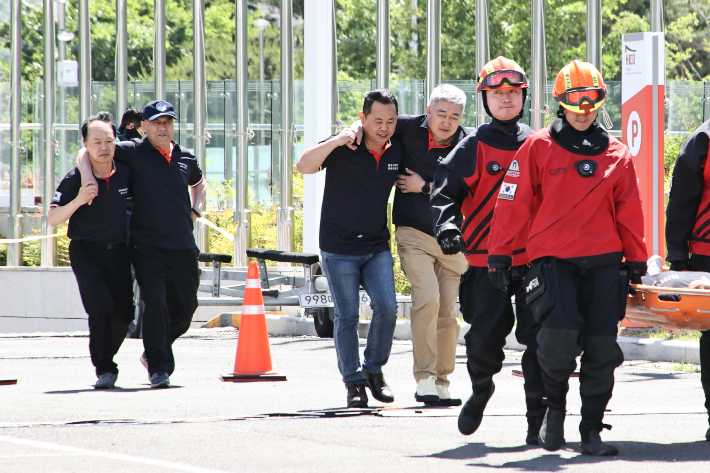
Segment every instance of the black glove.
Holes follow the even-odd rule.
[[[673,271],[682,271],[689,270],[689,262],[687,259],[685,260],[670,261],[670,270]]]
[[[438,242],[442,250],[445,255],[453,255],[463,251],[464,247],[463,241],[460,232],[457,230],[448,230],[441,233],[438,237]]]
[[[512,257],[493,255],[489,255],[488,260],[488,275],[492,285],[503,292],[507,292],[511,282],[511,272],[510,270],[512,262]]]
[[[627,263],[630,268],[632,272],[631,277],[631,284],[642,284],[641,277],[645,275],[647,267],[645,262],[631,261],[627,261]]]

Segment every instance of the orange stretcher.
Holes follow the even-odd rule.
[[[635,294],[630,294],[627,300],[626,318],[632,322],[649,326],[677,329],[699,330],[701,331],[710,329],[710,290],[675,288],[668,288],[638,284],[632,284]],[[676,302],[672,301],[660,300],[658,296],[665,295],[680,295],[680,301]]]

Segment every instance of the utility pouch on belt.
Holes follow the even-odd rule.
[[[543,273],[543,266],[549,266],[548,262],[543,261],[535,264],[523,279],[523,286],[525,290],[525,295],[526,301],[532,310],[533,316],[536,322],[540,323],[553,307],[554,303],[550,289]]]

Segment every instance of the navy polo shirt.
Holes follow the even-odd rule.
[[[460,125],[454,134],[451,144],[447,146],[435,146],[428,127],[428,115],[399,115],[394,137],[402,143],[403,151],[403,162],[400,174],[406,174],[405,167],[417,173],[428,183],[433,182],[437,166],[467,133]],[[392,216],[394,225],[411,227],[434,237],[433,218],[429,200],[431,195],[423,193],[404,193],[396,188]]]
[[[126,202],[129,192],[130,169],[122,163],[114,161],[114,169],[108,180],[101,178],[96,178],[98,186],[98,194],[94,199],[92,205],[83,204],[70,217],[68,227],[68,237],[73,240],[83,240],[95,243],[108,245],[113,244],[126,243]],[[76,167],[66,175],[58,186],[50,207],[66,206],[77,197],[81,187],[81,175]]]
[[[355,151],[344,145],[333,150],[322,164],[321,169],[327,169],[321,213],[320,234],[320,249],[330,253],[357,256],[377,253],[389,249],[389,231],[387,227],[387,205],[389,196],[401,166],[402,156],[402,148],[397,140],[390,140],[381,155],[368,151],[364,139]]]
[[[191,211],[192,204],[187,186],[194,186],[202,182],[203,176],[195,156],[174,143],[170,161],[146,139],[139,143],[131,141],[118,143],[116,147],[116,159],[128,165],[131,171],[131,191],[134,205],[131,220],[130,245],[142,243],[161,248],[177,250],[195,249]]]

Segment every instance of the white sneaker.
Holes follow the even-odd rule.
[[[435,404],[439,402],[439,396],[437,392],[437,387],[435,384],[436,377],[429,377],[421,379],[418,383],[417,388],[415,394],[415,400],[418,402],[423,402],[426,404]]]
[[[436,385],[436,390],[440,400],[446,400],[451,399],[451,395],[449,389],[448,391],[448,387],[441,385]]]
[[[457,406],[462,404],[461,400],[452,398],[450,392],[446,386],[440,385],[436,385],[437,394],[440,398],[439,405],[444,406]]]
[[[112,389],[115,387],[115,383],[117,379],[117,374],[110,372],[108,372],[101,375],[98,379],[94,386],[95,389]]]

